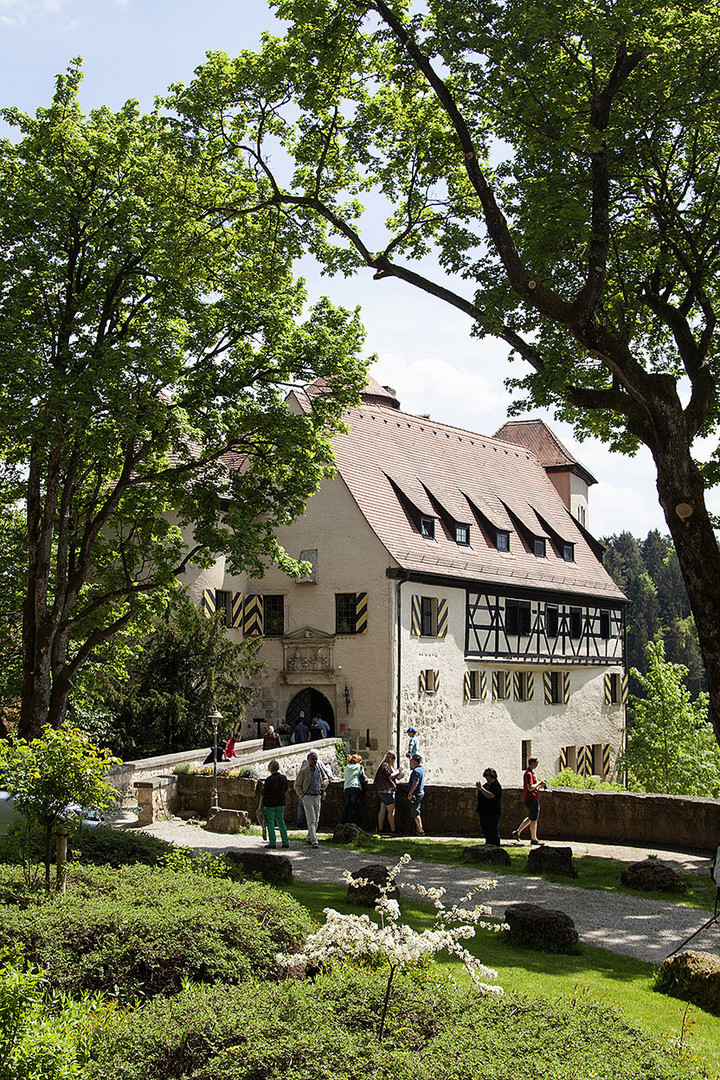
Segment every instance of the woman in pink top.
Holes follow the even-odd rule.
[[[547,786],[546,782],[537,780],[534,771],[538,764],[538,759],[533,757],[528,760],[528,764],[523,776],[523,801],[527,811],[527,815],[517,829],[511,833],[514,838],[519,839],[521,833],[528,826],[530,827],[531,845],[538,845],[537,832],[537,824],[540,810],[539,795],[539,790],[546,790]]]

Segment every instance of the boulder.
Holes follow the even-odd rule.
[[[364,880],[368,884],[356,885],[351,882],[348,886],[346,899],[348,903],[358,904],[367,907],[374,907],[380,895],[380,888],[386,886],[390,877],[388,867],[383,864],[370,864],[352,873],[351,878]],[[394,886],[390,892],[394,894]]]
[[[210,810],[205,829],[218,833],[236,834],[247,830],[251,824],[248,812],[241,810],[220,809],[216,811]]]
[[[574,877],[578,876],[573,863],[573,853],[570,847],[556,847],[545,845],[541,845],[529,849],[527,866],[528,872],[540,875],[544,873]]]
[[[237,849],[225,852],[225,857],[231,865],[238,866],[247,876],[259,874],[266,882],[276,885],[291,883],[293,879],[292,861],[285,855],[279,855],[265,851],[258,852]]]
[[[511,859],[507,851],[503,848],[499,846],[486,844],[477,844],[463,849],[461,856],[463,861],[478,864],[485,864],[503,866],[511,866]]]
[[[631,864],[621,872],[620,879],[623,885],[643,891],[659,891],[683,893],[688,893],[688,886],[670,865],[660,860],[649,857],[644,860]]]
[[[541,951],[560,953],[573,953],[577,951],[578,935],[573,920],[564,912],[526,903],[518,903],[508,907],[505,912],[504,919],[509,928],[508,936],[511,943]]]
[[[689,950],[671,957],[663,962],[656,978],[656,988],[663,992],[688,998],[701,1007],[720,1015],[720,956]]]
[[[371,837],[369,833],[357,826],[351,823],[343,823],[337,825],[334,830],[332,837],[332,842],[339,844],[348,844],[356,842],[360,839],[370,839]]]

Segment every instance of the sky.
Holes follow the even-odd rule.
[[[172,82],[188,82],[209,49],[233,53],[258,46],[262,30],[278,29],[265,0],[0,0],[0,106],[16,106],[29,113],[50,102],[56,77],[74,57],[83,57],[86,72],[80,101],[86,110],[104,104],[116,109],[132,97],[148,110]],[[509,366],[505,343],[470,338],[471,320],[448,306],[394,279],[373,282],[370,270],[350,279],[321,277],[313,261],[305,259],[298,270],[306,277],[311,300],[323,294],[349,308],[360,305],[367,333],[366,351],[379,357],[371,373],[380,383],[394,387],[403,409],[491,436],[505,422],[510,398],[502,383],[509,372],[521,373],[521,365]],[[543,416],[577,459],[598,479],[590,492],[590,529],[598,538],[627,530],[642,538],[653,528],[668,533],[656,496],[654,467],[649,453],[643,447],[633,459],[612,453],[595,438],[577,443],[569,427],[558,422],[549,414],[536,410],[527,416]],[[710,508],[720,514],[720,493],[709,498]]]

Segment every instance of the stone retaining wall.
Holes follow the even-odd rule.
[[[542,794],[539,833],[541,839],[625,844],[662,849],[713,853],[720,842],[720,800],[556,788]],[[438,835],[475,836],[480,833],[476,810],[477,796],[474,788],[427,786],[423,808],[423,822],[428,833]],[[204,817],[210,805],[213,778],[187,773],[176,778],[174,810],[193,810]],[[247,810],[253,818],[256,803],[255,782],[237,778],[219,780],[219,802],[223,808]],[[520,789],[506,788],[503,794],[503,813],[500,832],[507,839],[525,815]],[[330,828],[339,821],[343,807],[343,785],[338,781],[331,785],[323,805],[321,827]],[[370,831],[376,826],[378,801],[371,787],[366,791],[356,823]],[[407,801],[407,785],[398,788],[397,815],[398,832],[407,834],[414,831]],[[296,798],[291,789],[286,814],[287,820],[294,824],[296,817]]]

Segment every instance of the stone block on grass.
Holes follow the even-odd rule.
[[[665,960],[661,966],[656,979],[656,988],[663,992],[689,999],[701,1007],[716,1014],[720,1014],[720,957],[709,953],[687,950]]]
[[[621,872],[620,878],[622,885],[644,891],[655,891],[674,892],[684,894],[688,893],[688,886],[670,865],[660,860],[649,857],[644,860],[633,863]]]
[[[529,873],[540,874],[546,873],[573,877],[578,877],[577,872],[574,866],[572,849],[568,847],[559,847],[540,844],[536,847],[531,847],[528,853],[527,869]]]
[[[292,861],[285,855],[278,855],[273,852],[263,851],[256,852],[236,849],[225,853],[225,857],[230,864],[237,866],[247,875],[259,875],[270,884],[278,885],[291,883],[293,879]]]
[[[335,828],[332,837],[332,842],[338,844],[348,844],[356,842],[361,839],[371,839],[371,835],[360,827],[351,823],[340,823]]]
[[[461,855],[463,861],[482,865],[511,866],[511,859],[507,851],[500,846],[487,844],[478,844],[470,846],[464,848]]]
[[[362,906],[373,908],[380,895],[380,889],[387,885],[389,878],[389,868],[383,864],[370,864],[352,873],[352,879],[364,880],[367,884],[348,884],[347,894],[346,898],[348,903],[358,904]],[[394,887],[390,894],[394,893]]]
[[[519,903],[509,906],[505,911],[504,920],[509,926],[508,936],[511,943],[536,950],[557,953],[577,953],[578,934],[573,919],[564,912],[528,903]]]

